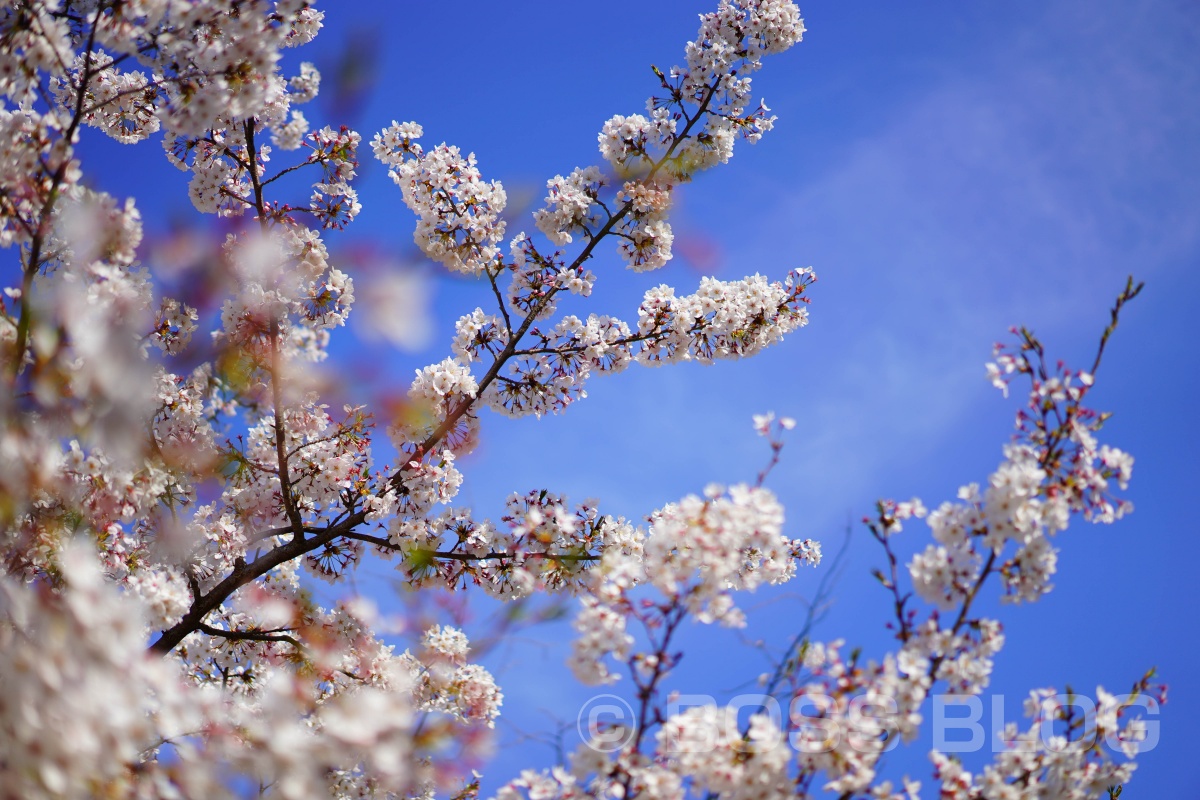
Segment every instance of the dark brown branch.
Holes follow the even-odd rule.
[[[512,560],[518,557],[515,553],[494,551],[480,555],[444,551],[417,549],[416,552],[431,559],[440,559],[464,562],[476,562],[492,560]],[[537,551],[520,554],[520,557],[527,559],[541,559],[571,562],[594,561],[599,559],[599,555],[587,554],[555,554]],[[381,549],[396,551],[402,549],[385,538],[351,531],[343,535],[347,538],[371,544]]]
[[[1116,329],[1118,325],[1120,312],[1125,304],[1136,297],[1145,286],[1144,282],[1138,282],[1135,286],[1133,277],[1131,274],[1127,279],[1126,286],[1118,296],[1111,312],[1111,321],[1102,334],[1097,353],[1091,371],[1092,376],[1098,371],[1106,345],[1111,335]]]
[[[343,526],[327,529],[318,535],[308,539],[296,536],[290,541],[271,550],[251,562],[240,561],[226,578],[221,581],[206,594],[193,599],[193,603],[187,614],[175,625],[163,632],[150,648],[151,652],[164,653],[170,652],[191,632],[198,629],[204,618],[218,607],[239,588],[261,577],[281,565],[317,549],[341,535],[351,527],[348,523],[355,519],[354,525],[361,524],[364,517],[361,513],[347,519]]]
[[[486,273],[504,320],[506,331],[511,339],[513,333],[510,316],[504,299],[497,284],[497,280],[499,269],[495,275],[489,268]]]
[[[277,473],[280,482],[281,498],[295,538],[302,539],[304,535],[303,521],[292,493],[289,470],[289,461],[286,450],[287,433],[283,420],[279,349],[280,328],[278,320],[272,319],[270,327],[271,349],[271,384],[275,446],[278,466]],[[268,229],[262,185],[258,173],[257,150],[254,138],[255,128],[253,119],[247,119],[243,125],[247,159],[254,195],[254,204],[261,230],[265,233]]]
[[[303,645],[295,638],[281,632],[289,629],[277,629],[269,631],[250,631],[221,629],[200,622],[195,629],[206,634],[231,640],[257,641],[264,642],[280,642],[290,644],[298,649],[303,649]]]
[[[83,58],[85,65],[77,92],[74,113],[62,137],[68,148],[52,177],[50,189],[39,213],[37,231],[31,242],[28,260],[22,278],[21,308],[17,328],[17,333],[11,379],[15,382],[22,370],[31,321],[31,296],[33,280],[40,266],[42,249],[50,217],[58,198],[60,189],[71,161],[71,146],[82,119],[82,108],[87,85],[93,74],[92,61],[99,18],[103,9],[96,9]]]

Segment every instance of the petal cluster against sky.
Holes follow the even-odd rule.
[[[712,481],[752,480],[768,456],[749,426],[751,414],[771,409],[799,420],[769,484],[786,504],[792,535],[823,539],[830,554],[853,529],[835,605],[816,631],[880,655],[888,648],[885,597],[868,575],[881,558],[856,523],[878,497],[922,496],[931,507],[995,468],[1015,410],[982,377],[991,346],[1014,323],[1031,326],[1056,354],[1081,367],[1090,362],[1111,301],[1129,273],[1148,282],[1112,343],[1093,402],[1114,413],[1106,440],[1134,454],[1133,516],[1111,527],[1076,526],[1061,537],[1057,589],[1037,606],[998,608],[1008,639],[991,688],[1005,696],[1012,721],[1027,690],[1048,685],[1120,690],[1153,664],[1172,688],[1157,749],[1145,755],[1130,790],[1139,797],[1192,797],[1200,776],[1188,737],[1200,712],[1196,573],[1200,552],[1196,509],[1200,324],[1192,308],[1200,290],[1200,7],[1178,0],[1020,4],[814,0],[801,5],[809,31],[800,47],[767,61],[754,83],[779,118],[774,131],[683,191],[675,214],[677,262],[655,275],[626,274],[611,254],[596,260],[597,289],[588,309],[630,318],[644,289],[664,281],[690,293],[703,273],[729,279],[758,271],[776,279],[797,265],[817,271],[811,325],[760,358],[706,368],[633,369],[615,378],[593,378],[588,398],[560,418],[514,422],[485,414],[483,448],[465,462],[464,501],[494,515],[507,493],[543,486],[635,519]],[[476,152],[485,178],[504,180],[513,208],[537,208],[547,177],[599,161],[595,135],[609,115],[638,112],[657,84],[648,66],[678,63],[706,0],[420,4],[374,1],[326,4],[326,31],[304,53],[325,75],[318,124],[346,122],[368,137],[394,119],[419,121],[430,138]],[[424,274],[435,301],[427,349],[398,352],[368,385],[403,390],[413,368],[445,357],[455,317],[490,301],[484,288],[415,265],[410,216],[383,170],[363,149],[362,216],[330,246],[347,256]],[[505,715],[524,731],[545,724],[535,709],[546,708],[568,721],[588,695],[561,666],[567,649],[542,645],[501,649],[496,675],[506,694]],[[129,176],[123,151],[105,145],[98,181],[137,198],[152,227],[190,214],[183,177],[166,166]],[[695,666],[679,673],[685,691],[727,693],[765,668],[755,651],[716,670],[705,654],[727,653],[736,636],[699,628],[691,638]],[[749,605],[754,635],[782,645],[802,612],[797,597],[764,595]],[[928,763],[896,754],[895,769],[929,781]],[[528,743],[501,752],[504,768],[531,766]],[[528,215],[512,219],[509,230],[533,229]]]

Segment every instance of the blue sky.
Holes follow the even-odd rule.
[[[990,607],[1004,624],[1009,643],[999,658],[991,691],[1005,694],[1011,720],[1028,689],[1069,683],[1082,692],[1123,689],[1152,664],[1172,686],[1157,749],[1145,755],[1125,797],[1194,798],[1200,770],[1188,739],[1200,710],[1196,673],[1198,528],[1197,318],[1192,308],[1200,292],[1200,8],[1188,2],[911,3],[819,0],[801,5],[809,31],[801,46],[766,61],[754,84],[779,118],[775,131],[681,191],[673,219],[681,258],[659,273],[635,276],[608,255],[594,262],[598,290],[586,309],[631,318],[643,290],[664,281],[690,292],[706,271],[727,279],[812,265],[818,274],[810,326],[759,358],[705,368],[637,369],[589,384],[589,398],[558,418],[513,422],[485,413],[483,447],[466,462],[467,483],[459,500],[494,515],[506,494],[544,486],[635,519],[712,481],[753,480],[767,453],[750,429],[750,414],[772,409],[800,420],[769,483],[787,505],[790,533],[823,539],[830,553],[877,498],[921,496],[932,507],[996,467],[1016,409],[982,378],[992,345],[1014,323],[1033,327],[1054,353],[1081,367],[1090,361],[1109,306],[1128,273],[1148,282],[1110,346],[1093,403],[1114,413],[1103,440],[1134,453],[1133,516],[1111,527],[1078,524],[1061,537],[1057,589],[1036,607]],[[656,84],[648,66],[677,64],[707,2],[491,3],[466,0],[452,5],[382,2],[326,3],[327,29],[297,56],[316,63],[326,80],[310,121],[351,124],[368,138],[393,119],[421,122],[431,142],[446,140],[476,153],[485,177],[503,180],[513,206],[538,204],[547,177],[598,161],[595,134],[611,114],[639,112]],[[405,386],[413,368],[444,358],[455,317],[489,301],[483,286],[442,276],[418,262],[411,241],[412,219],[383,170],[364,154],[359,187],[364,211],[346,234],[328,238],[334,251],[428,274],[436,305],[429,348],[418,353],[371,350],[372,378],[346,390],[348,399]],[[493,664],[506,695],[507,736],[547,725],[540,708],[568,721],[592,692],[574,684],[564,666],[565,624],[496,651]],[[868,575],[881,556],[859,525],[854,530],[834,605],[817,632],[881,656],[887,648],[887,599]],[[183,176],[152,153],[98,147],[93,172],[103,185],[135,196],[153,226],[191,215]],[[720,695],[764,670],[752,649],[730,660],[733,633],[696,628],[676,688]],[[817,578],[810,572],[782,592],[744,599],[754,622],[750,635],[783,644]],[[488,784],[550,760],[550,750],[525,744],[502,747]],[[358,92],[336,80],[373,48],[378,60]],[[889,757],[890,765],[930,784],[928,763],[917,752]],[[125,167],[134,157],[154,167],[131,176]],[[363,352],[347,338],[346,358]],[[509,229],[533,228],[526,215]]]

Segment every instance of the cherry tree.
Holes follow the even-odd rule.
[[[414,241],[427,258],[475,280],[483,304],[459,317],[445,358],[416,372],[403,416],[365,407],[329,408],[309,367],[323,361],[355,302],[355,277],[331,261],[325,240],[355,221],[361,134],[344,127],[314,127],[299,107],[317,96],[322,76],[309,62],[285,75],[280,54],[317,36],[324,14],[306,0],[11,0],[0,4],[0,241],[19,266],[0,299],[0,556],[0,797],[471,797],[481,789],[466,765],[481,765],[503,694],[461,630],[444,624],[413,632],[407,650],[389,642],[388,616],[347,588],[330,608],[314,600],[313,579],[344,586],[364,560],[388,561],[409,590],[481,593],[505,602],[559,594],[576,608],[570,667],[582,683],[627,688],[637,719],[623,729],[596,730],[559,768],[523,771],[497,791],[503,800],[587,797],[801,797],[826,790],[842,797],[917,797],[919,782],[878,776],[879,756],[897,740],[913,741],[933,692],[973,696],[986,688],[1003,629],[973,609],[983,591],[1028,604],[1049,591],[1058,551],[1054,543],[1073,518],[1108,524],[1129,510],[1114,492],[1130,479],[1132,457],[1096,438],[1106,416],[1085,405],[1122,308],[1141,288],[1130,281],[1118,298],[1093,363],[1077,370],[1056,362],[1026,329],[987,368],[1001,390],[1019,384],[1028,397],[996,471],[929,513],[920,501],[881,501],[868,523],[888,566],[877,575],[891,603],[896,650],[868,661],[837,640],[797,639],[765,690],[804,715],[755,715],[745,724],[716,704],[670,714],[668,694],[683,623],[743,625],[742,594],[817,573],[821,544],[787,536],[783,507],[764,483],[794,422],[767,413],[753,420],[772,461],[757,480],[668,501],[640,526],[538,487],[512,496],[498,521],[452,504],[464,480],[456,462],[478,444],[484,419],[560,413],[584,395],[587,380],[631,367],[749,357],[807,325],[811,270],[725,281],[705,277],[693,293],[657,285],[626,318],[558,313],[559,299],[592,293],[591,259],[614,253],[637,273],[658,269],[672,258],[672,193],[770,131],[775,117],[752,93],[751,74],[802,40],[800,11],[784,0],[719,0],[674,68],[659,71],[644,113],[612,116],[598,133],[600,161],[553,177],[527,231],[509,231],[504,187],[455,145],[428,143],[418,122],[391,122],[369,141],[415,218]],[[1143,728],[1131,709],[1162,690],[1148,673],[1120,696],[1098,689],[1096,713],[1081,718],[1050,689],[1030,695],[1030,728],[1007,731],[1012,747],[977,774],[935,751],[932,794],[948,798],[1101,797],[1129,779]],[[101,133],[130,146],[154,138],[187,178],[194,209],[228,221],[207,286],[177,286],[138,257],[144,227],[136,201],[92,188],[78,143]],[[933,539],[906,565],[891,543],[921,517]],[[219,313],[204,313],[196,294],[220,292]]]

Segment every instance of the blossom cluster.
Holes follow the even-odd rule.
[[[636,796],[650,800],[681,800],[689,796],[687,779],[695,779],[694,786],[718,796],[743,800],[794,797],[795,788],[788,775],[788,753],[772,723],[766,716],[754,716],[748,734],[742,735],[728,710],[710,706],[691,710],[666,721],[652,753],[647,755],[627,747],[611,755],[596,747],[594,742],[586,742],[571,755],[570,768],[557,767],[547,771],[526,770],[499,790],[495,800],[523,800],[530,797],[563,800],[580,797]]]
[[[477,167],[474,153],[463,156],[458,147],[442,144],[426,152],[415,140],[424,135],[421,126],[414,123],[393,123],[391,127],[376,135],[372,144],[375,156],[390,168],[389,175],[402,190],[404,202],[418,217],[414,240],[426,255],[455,271],[477,274],[493,268],[500,251],[499,242],[503,239],[506,225],[502,215],[508,198],[498,181],[485,182]]]
[[[769,490],[741,485],[725,488],[714,484],[706,488],[705,497],[689,496],[652,514],[648,531],[635,530],[600,550],[598,562],[591,570],[582,609],[574,624],[578,635],[570,663],[578,679],[589,684],[611,683],[617,679],[603,659],[610,655],[627,662],[633,641],[626,632],[626,617],[635,616],[632,592],[641,585],[652,586],[662,594],[668,607],[704,623],[718,622],[731,628],[744,626],[744,615],[733,603],[733,592],[789,581],[795,576],[797,561],[816,566],[821,560],[821,546],[810,539],[790,539],[783,534],[783,509]]]
[[[1033,379],[1027,408],[1017,416],[1018,440],[1004,448],[1005,459],[988,480],[986,489],[971,483],[958,490],[958,503],[944,503],[927,516],[934,541],[908,565],[915,591],[922,598],[942,608],[954,608],[967,599],[981,576],[984,561],[998,561],[1011,542],[1017,548],[1011,556],[997,562],[1006,602],[1035,602],[1052,588],[1051,579],[1056,571],[1058,552],[1051,539],[1067,528],[1073,512],[1095,522],[1113,522],[1133,508],[1130,502],[1111,497],[1112,483],[1124,489],[1131,474],[1133,458],[1119,449],[1097,443],[1096,436],[1104,417],[1082,404],[1093,380],[1087,372],[1078,385],[1072,385],[1073,374],[1060,364],[1061,376],[1045,377],[1044,366],[1023,361],[1023,368],[1001,355],[1000,365],[1039,376]],[[904,517],[926,515],[920,502],[880,506],[884,516],[875,529],[890,536]],[[994,381],[1006,368],[992,363],[988,370]],[[1040,353],[1040,345],[1026,333],[1028,349]]]
[[[667,217],[675,187],[701,171],[729,161],[737,135],[755,143],[774,124],[764,103],[747,115],[746,109],[751,97],[749,73],[759,69],[763,55],[780,53],[800,41],[805,28],[794,3],[783,1],[734,2],[722,0],[717,11],[702,16],[696,41],[688,43],[686,67],[673,67],[669,77],[656,69],[667,97],[650,97],[646,114],[615,115],[606,121],[598,135],[600,154],[622,180],[618,192],[606,201],[604,190],[612,181],[596,166],[578,167],[567,176],[557,175],[547,182],[546,205],[533,215],[538,229],[555,245],[569,244],[581,233],[590,243],[609,230],[619,238],[618,253],[634,271],[651,271],[671,261],[674,235]],[[391,135],[390,153],[403,149],[405,140],[393,127]]]
[[[609,316],[592,314],[584,321],[573,315],[564,316],[552,330],[529,329],[530,346],[504,353],[509,365],[486,389],[481,397],[494,410],[512,416],[558,412],[587,395],[583,385],[593,372],[615,374],[635,362],[651,366],[693,360],[701,363],[750,356],[808,323],[806,290],[815,279],[810,270],[794,270],[783,282],[769,282],[759,274],[735,282],[704,278],[696,294],[677,297],[672,288],[664,285],[648,290],[639,308],[636,333],[627,323]],[[477,330],[475,343],[469,348],[459,343],[458,348],[470,361],[489,351],[498,362],[502,343],[508,336],[494,317],[490,323],[480,310],[460,323],[460,330]]]
[[[175,663],[146,653],[144,621],[136,594],[120,593],[105,577],[93,556],[77,545],[63,549],[57,565],[64,584],[52,596],[4,577],[0,581],[4,616],[0,626],[0,660],[5,678],[5,702],[0,707],[0,739],[6,756],[0,763],[0,780],[8,792],[21,797],[160,796],[232,798],[238,795],[229,777],[274,784],[281,797],[301,798],[329,792],[340,775],[368,770],[378,788],[406,793],[422,776],[410,756],[414,710],[405,672],[382,663],[371,681],[323,689],[313,680],[281,672],[260,675],[248,694],[215,692],[221,682],[185,681]],[[150,759],[146,755],[169,747],[170,758]],[[236,671],[238,658],[229,652],[221,660]],[[368,729],[361,722],[369,717],[375,721]]]
[[[1135,685],[1132,693],[1122,700],[1097,686],[1096,694],[1099,701],[1093,714],[1076,716],[1061,701],[1062,695],[1050,688],[1032,691],[1025,703],[1025,715],[1031,719],[1028,729],[1022,730],[1014,723],[1005,726],[1003,734],[1007,747],[978,776],[965,769],[959,761],[935,750],[931,756],[941,788],[941,797],[951,800],[975,800],[992,796],[1016,795],[1034,798],[1063,798],[1074,800],[1102,796],[1129,781],[1135,767],[1132,762],[1116,763],[1102,754],[1102,743],[1117,740],[1121,753],[1130,758],[1136,755],[1145,736],[1145,724],[1128,713],[1132,704],[1129,700],[1154,689],[1146,677]]]

